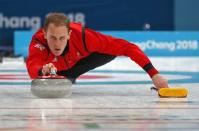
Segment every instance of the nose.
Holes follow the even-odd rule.
[[[61,45],[61,41],[57,40],[54,42],[54,46],[57,47],[59,47]]]

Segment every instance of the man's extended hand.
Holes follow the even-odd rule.
[[[162,88],[168,88],[169,86],[168,87],[168,82],[166,78],[165,78],[159,74],[157,74],[153,76],[152,79],[152,80],[154,84],[157,89]]]
[[[51,70],[55,70],[55,72],[57,72],[57,68],[51,63],[44,65],[42,69],[42,74],[45,75],[52,73],[51,72]]]

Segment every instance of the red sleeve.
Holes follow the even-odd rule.
[[[135,61],[138,65],[144,69],[150,76],[151,77],[156,74],[159,72],[153,67],[153,66],[149,59],[140,48],[136,45],[128,42],[128,41],[110,36],[102,34],[98,32],[96,32],[88,28],[87,28],[85,33],[86,45],[89,51],[92,52],[96,52],[113,55],[120,56],[127,56],[131,58],[131,60]]]
[[[29,75],[32,79],[37,78],[39,74],[39,72],[42,68],[44,64],[46,58],[48,54],[47,50],[42,44],[37,41],[34,40],[34,37],[30,44],[29,49],[29,53],[27,58],[26,65]]]

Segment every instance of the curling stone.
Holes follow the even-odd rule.
[[[40,98],[58,98],[69,97],[72,93],[72,82],[64,77],[65,76],[60,76],[55,74],[51,74],[47,76],[43,76],[39,77],[38,78],[31,81],[31,90],[32,94]]]

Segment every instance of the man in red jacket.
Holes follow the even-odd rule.
[[[160,75],[158,71],[154,67],[148,58],[136,45],[122,39],[115,38],[111,36],[105,35],[88,28],[84,28],[81,24],[70,22],[65,14],[59,13],[49,13],[46,17],[43,28],[36,32],[32,38],[29,48],[29,52],[26,64],[29,75],[33,79],[43,75],[47,75],[50,73],[51,69],[55,69],[57,74],[65,76],[69,79],[74,80],[79,76],[84,73],[95,68],[105,64],[113,60],[117,56],[125,56],[129,57],[141,67],[146,71],[151,78],[154,84],[158,88],[169,87],[166,79]]]

